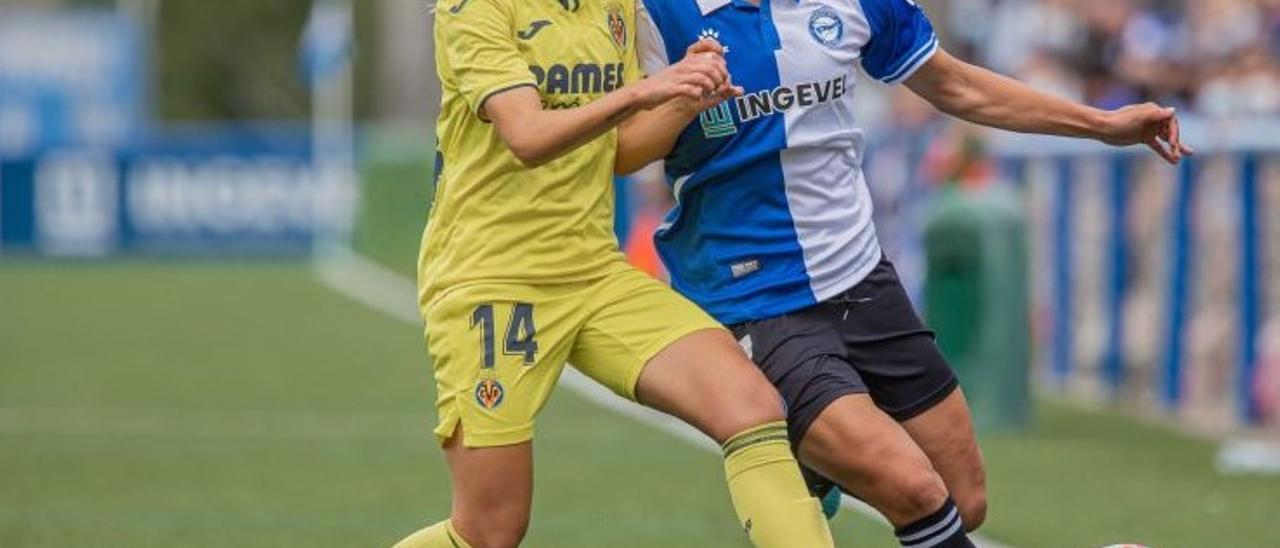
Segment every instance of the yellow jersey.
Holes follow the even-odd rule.
[[[523,166],[480,113],[485,101],[493,95],[522,86],[536,87],[545,109],[568,109],[581,106],[640,78],[634,41],[635,0],[444,0],[438,5],[435,27],[436,63],[443,90],[442,108],[437,128],[438,148],[435,198],[424,235],[419,262],[420,299],[425,307],[445,289],[474,282],[552,283],[582,281],[608,275],[626,266],[614,233],[613,180],[618,133],[614,130],[535,170]]]

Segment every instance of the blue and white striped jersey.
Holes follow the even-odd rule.
[[[744,87],[747,94],[708,111],[682,133],[665,166],[678,203],[655,235],[657,247],[671,274],[674,287],[726,324],[777,316],[829,299],[859,283],[882,257],[872,221],[871,200],[862,171],[864,136],[855,123],[853,96],[859,62],[868,74],[890,84],[906,79],[935,53],[939,44],[926,15],[910,0],[761,0],[758,6],[745,0],[642,0],[637,15],[639,52],[643,68],[651,74],[684,57],[687,47],[702,37],[714,37],[728,48],[727,61],[735,83]]]

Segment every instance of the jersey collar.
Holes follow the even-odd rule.
[[[731,4],[733,0],[696,0],[701,10],[702,15],[705,16],[711,14],[719,9]]]

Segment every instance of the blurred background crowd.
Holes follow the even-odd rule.
[[[1105,108],[1151,99],[1217,117],[1280,114],[1280,0],[951,0],[944,2],[922,2],[951,52],[1049,91]],[[212,12],[194,0],[6,0],[0,7],[69,6],[117,6],[149,21],[157,29],[159,115],[180,118],[300,117],[305,106],[304,90],[277,70],[288,64],[309,3],[303,0],[281,0],[268,5],[236,0]],[[354,0],[358,46],[357,111],[364,118],[430,122],[435,102],[429,18],[422,15],[435,0]],[[203,89],[205,101],[190,101],[179,88],[206,85],[216,76],[238,84]],[[231,29],[244,43],[212,40],[223,29]],[[204,75],[179,81],[179,76]]]
[[[1280,2],[1273,0],[959,0],[937,4],[949,6],[949,15],[942,25],[951,34],[951,47],[988,66],[1057,93],[1103,107],[1112,108],[1139,101],[1154,100],[1217,116],[1244,116],[1280,113]]]

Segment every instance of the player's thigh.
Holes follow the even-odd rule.
[[[677,417],[697,428],[721,444],[750,428],[785,419],[784,407],[776,390],[747,359],[728,332],[721,330],[701,330],[680,338],[653,357],[641,376],[638,389],[639,401],[645,405]]]
[[[439,425],[435,433],[442,444],[452,436],[460,424],[465,427],[464,446],[471,448],[513,445],[532,440],[534,420],[556,386],[580,319],[580,308],[571,292],[517,284],[494,284],[460,287],[434,302],[425,312],[428,350],[436,378]]]
[[[749,427],[782,418],[781,407],[777,394],[743,353],[727,330],[699,308],[663,284],[637,271],[628,271],[611,277],[597,288],[592,297],[592,314],[579,333],[570,361],[587,375],[627,398],[679,417],[720,442]]]
[[[453,491],[451,519],[455,528],[469,544],[483,546],[512,546],[517,545],[527,529],[531,513],[533,486],[533,451],[531,442],[495,447],[470,448],[465,445],[466,427],[459,427],[445,444],[444,450],[452,477]]]
[[[972,530],[980,526],[985,519],[987,507],[985,482],[986,478],[982,454],[976,439],[971,417],[963,392],[957,389],[940,403],[911,419],[904,422],[903,426],[917,445],[921,447],[943,479],[962,512],[965,525]]]

